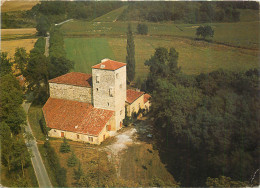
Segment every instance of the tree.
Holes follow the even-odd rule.
[[[48,67],[49,79],[51,79],[60,76],[69,72],[73,67],[75,63],[63,57],[51,57],[50,60],[50,64],[49,62]]]
[[[229,177],[221,176],[218,178],[212,178],[208,177],[207,180],[206,185],[209,187],[245,187],[250,186],[248,182],[234,181]]]
[[[77,163],[78,160],[75,154],[74,153],[73,151],[71,155],[68,159],[67,162],[67,166],[70,167],[74,167]]]
[[[205,41],[205,38],[209,36],[209,37],[213,37],[214,35],[214,31],[211,26],[208,25],[204,26],[199,26],[196,31],[196,32],[197,37],[201,36]]]
[[[50,28],[50,24],[48,20],[44,15],[40,15],[38,19],[37,20],[36,30],[37,30],[39,35],[42,36],[46,36],[47,34],[47,30],[48,32]]]
[[[0,76],[2,76],[6,74],[8,74],[12,72],[12,68],[11,70],[12,65],[9,58],[6,56],[8,55],[7,52],[1,52],[1,61],[0,68],[1,66],[0,72]]]
[[[70,152],[70,146],[67,141],[65,137],[64,136],[63,142],[60,147],[60,152],[62,153],[66,153]]]
[[[126,58],[127,68],[127,78],[129,82],[133,81],[135,76],[135,48],[134,39],[132,31],[131,26],[132,25],[128,24],[127,41],[127,54]]]
[[[27,66],[29,58],[29,56],[26,52],[25,48],[16,48],[14,58],[14,62],[17,66],[17,67],[21,72],[21,74],[23,74],[26,66]]]
[[[79,165],[77,170],[74,169],[74,179],[77,181],[79,181],[82,176],[84,175],[83,171],[81,167],[81,163],[79,161]]]
[[[137,27],[137,33],[143,35],[147,35],[148,33],[148,26],[145,24],[138,24]]]

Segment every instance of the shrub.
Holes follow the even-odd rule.
[[[78,160],[73,151],[71,155],[68,159],[67,162],[67,166],[70,167],[74,167],[77,163]]]
[[[148,33],[148,26],[145,24],[138,24],[137,27],[137,33],[143,35],[147,35]]]
[[[70,152],[70,146],[67,141],[65,137],[64,136],[63,142],[60,147],[60,152],[62,153],[66,153]]]

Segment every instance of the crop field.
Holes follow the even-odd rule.
[[[29,10],[35,5],[40,2],[38,0],[28,1],[17,0],[15,1],[5,1],[1,7],[1,11],[3,12],[20,11],[25,10]]]
[[[93,21],[96,22],[115,22],[120,14],[128,7],[126,6],[122,6],[124,7],[121,7],[110,12],[106,14],[94,19]]]
[[[18,29],[1,29],[1,40],[9,40],[21,38],[30,37],[35,37],[36,33],[37,32],[35,28],[22,28]]]
[[[255,68],[259,66],[258,51],[256,50],[249,50],[231,47],[199,41],[195,41],[187,39],[183,39],[172,37],[162,37],[140,36],[135,36],[136,78],[140,77],[143,78],[148,74],[148,67],[144,65],[145,60],[148,60],[153,54],[156,47],[164,47],[168,48],[173,47],[179,52],[179,66],[181,66],[184,73],[191,74],[196,74],[210,72],[222,68],[227,70],[240,71],[247,70],[251,68]],[[125,62],[126,54],[126,41],[125,37],[115,38],[112,37],[108,38],[65,38],[65,48],[67,53],[67,57],[75,62],[75,66],[74,71],[91,73],[91,66],[100,62],[101,59],[110,58],[118,61]]]
[[[19,47],[24,47],[28,54],[32,48],[33,48],[35,43],[37,39],[35,38],[31,39],[23,39],[15,40],[1,41],[1,52],[6,52],[8,53],[8,57],[13,57],[14,53],[15,53],[15,49]]]

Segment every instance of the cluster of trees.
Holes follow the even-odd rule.
[[[209,36],[210,37],[212,38],[214,35],[214,31],[211,26],[207,25],[205,26],[199,26],[196,30],[196,36],[199,37],[201,36],[205,41],[205,38]]]
[[[28,88],[29,91],[33,91],[36,98],[39,103],[44,104],[49,96],[48,80],[57,77],[66,73],[70,71],[74,67],[74,63],[66,58],[66,53],[64,49],[64,45],[63,36],[61,32],[60,32],[58,28],[53,28],[50,32],[50,36],[49,57],[46,57],[44,53],[45,51],[45,38],[41,37],[36,41],[34,48],[30,52],[29,57],[25,63],[27,65],[25,70],[23,71],[27,81],[29,83]]]
[[[182,73],[177,65],[178,54],[173,47],[168,51],[164,48],[157,48],[153,56],[144,63],[150,67],[150,72],[147,79],[143,85],[143,89],[152,93],[152,104],[151,116],[154,117],[154,124],[159,134],[159,138],[162,142],[158,143],[162,160],[166,162],[169,169],[177,180],[184,186],[204,186],[208,177],[219,177],[220,175],[232,178],[233,181],[249,182],[250,183],[259,182],[257,178],[251,182],[249,180],[259,166],[259,162],[258,158],[259,154],[258,136],[260,130],[258,125],[259,119],[258,113],[260,104],[258,83],[259,77],[259,70],[254,69],[244,72],[233,72],[220,70],[209,73],[204,73],[197,76],[189,76]]]
[[[145,24],[138,24],[137,27],[137,33],[143,35],[147,35],[148,33],[148,26]]]
[[[254,9],[258,10],[259,6],[257,2],[129,2],[128,8],[119,16],[119,20],[152,21],[152,22],[169,21],[174,21],[188,23],[216,22],[223,22],[221,21],[230,22],[239,21],[240,17],[240,13],[237,9]]]
[[[7,53],[1,53],[0,76],[0,91],[0,128],[1,150],[1,164],[6,167],[1,172],[5,172],[5,176],[9,181],[9,186],[28,186],[30,185],[27,178],[25,176],[25,172],[31,165],[30,159],[30,155],[25,145],[23,134],[22,126],[25,122],[25,113],[21,106],[23,101],[23,91],[17,80],[12,73],[11,67],[12,65],[10,60],[7,56]]]

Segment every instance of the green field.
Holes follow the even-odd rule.
[[[154,52],[156,47],[162,46],[167,48],[174,47],[179,53],[179,66],[181,66],[184,73],[191,74],[198,74],[202,72],[210,72],[222,68],[227,70],[240,71],[247,70],[251,68],[256,68],[259,64],[258,54],[256,50],[248,50],[220,45],[199,41],[195,41],[187,39],[183,39],[172,37],[162,37],[140,36],[135,36],[136,72],[136,78],[140,77],[143,78],[148,74],[148,68],[144,64],[145,60],[149,59]],[[112,37],[108,38],[65,38],[65,48],[67,53],[67,57],[75,62],[75,66],[74,71],[89,73],[91,73],[91,66],[100,62],[101,59],[108,58],[123,62],[125,62],[126,52],[126,41],[125,37],[121,37],[115,38]]]
[[[114,56],[113,52],[108,42],[105,38],[66,38],[65,41],[65,47],[67,55],[67,57],[75,62],[74,71],[78,72],[91,73],[91,66],[95,65],[96,64],[101,62],[99,61],[105,58],[115,59]]]
[[[214,28],[215,34],[213,40],[215,42],[226,44],[234,46],[250,48],[255,49],[259,49],[260,44],[259,41],[259,27],[260,29],[259,21],[253,21],[249,22],[223,23],[215,23],[209,24]],[[75,21],[64,24],[61,28],[65,36],[69,37],[76,36],[80,37],[99,36],[125,36],[127,29],[127,22],[92,22],[78,21]],[[193,39],[195,38],[196,28],[201,24],[174,24],[171,22],[167,22],[163,23],[146,23],[149,29],[148,34],[151,36],[167,36],[184,37],[188,38]],[[135,32],[137,24],[137,22],[132,22],[132,27]]]
[[[106,14],[94,19],[93,21],[96,22],[115,22],[120,14],[128,7],[126,6],[122,6],[124,7],[121,7],[110,12]]]

